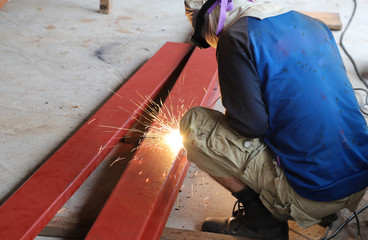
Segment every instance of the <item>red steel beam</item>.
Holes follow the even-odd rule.
[[[0,0],[0,9],[9,1],[7,0]]]
[[[142,143],[135,154],[135,158],[130,162],[88,234],[86,240],[111,239],[159,239],[161,235],[189,166],[183,149],[177,154],[164,147],[153,149],[148,139],[144,139]],[[217,66],[214,49],[202,50],[196,49],[191,56],[165,102],[167,108],[162,108],[159,116],[179,115],[183,105],[187,107],[200,105],[210,107],[219,95],[217,88]],[[153,122],[153,126],[158,124]]]
[[[127,82],[57,151],[0,207],[0,239],[12,240],[19,239],[33,239],[44,227],[95,169],[117,143],[127,133],[125,129],[130,127],[134,122],[134,118],[140,114],[140,109],[137,104],[143,107],[148,103],[149,99],[142,99],[141,96],[148,96],[155,98],[167,81],[193,48],[189,44],[179,43],[166,43],[158,52],[135,73],[131,79]],[[108,131],[100,125],[117,127],[112,131]]]

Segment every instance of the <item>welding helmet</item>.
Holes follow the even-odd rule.
[[[203,4],[204,1],[199,0],[195,1],[185,0],[185,7],[186,15],[191,23],[194,30],[194,32],[190,39],[194,45],[200,48],[207,48],[211,46],[206,40],[206,35],[212,35],[211,26],[210,28],[209,22],[208,9],[218,0],[208,0]],[[211,36],[212,39],[216,36]]]
[[[231,14],[233,11],[242,6],[248,8],[253,2],[253,0],[185,0],[185,7],[186,15],[191,23],[194,29],[194,33],[191,38],[191,40],[197,47],[201,48],[216,47],[219,36],[223,30],[225,25],[229,23],[229,17],[232,18],[237,14]]]
[[[219,35],[241,17],[248,16],[255,17],[261,19],[268,17],[277,15],[286,12],[287,10],[281,7],[275,5],[269,2],[264,2],[256,3],[255,0],[184,0],[185,6],[185,13],[194,30],[194,33],[191,38],[194,45],[200,48],[207,48],[211,46],[216,49]]]

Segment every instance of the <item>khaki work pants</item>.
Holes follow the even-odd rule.
[[[258,193],[263,204],[274,216],[283,221],[293,219],[302,227],[309,227],[320,222],[320,219],[340,210],[344,208],[354,211],[358,205],[364,194],[365,190],[359,192],[339,200],[327,202],[314,201],[304,198],[297,194],[289,184],[282,169],[277,164],[270,153],[267,147],[260,139],[252,138],[247,138],[232,130],[225,118],[224,114],[218,111],[201,107],[194,107],[189,110],[181,120],[180,129],[184,139],[184,146],[187,152],[188,160],[196,164],[198,168],[213,176],[221,177],[234,176]]]

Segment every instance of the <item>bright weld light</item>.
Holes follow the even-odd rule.
[[[168,133],[165,137],[165,140],[170,149],[175,153],[178,153],[179,151],[183,146],[183,139],[178,129],[174,129]]]

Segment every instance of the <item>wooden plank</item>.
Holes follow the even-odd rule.
[[[319,20],[323,22],[332,30],[341,30],[342,28],[342,24],[339,13],[320,12],[306,12],[302,11],[301,13],[302,13],[309,16]]]
[[[99,12],[102,13],[107,14],[111,13],[112,9],[112,0],[100,0],[100,8]]]
[[[0,9],[9,1],[7,0],[0,0]]]
[[[154,98],[160,91],[192,48],[190,44],[174,43],[167,43],[127,82],[57,151],[42,165],[40,169],[17,190],[0,208],[0,239],[33,239],[45,226],[99,164],[124,135],[133,123],[135,118],[140,114],[139,109],[149,103],[148,99],[141,99],[137,91],[143,96],[150,96]],[[115,131],[107,131],[100,126],[115,126]],[[134,99],[138,101],[132,103]]]
[[[233,236],[229,235],[221,234],[207,232],[190,230],[183,229],[165,228],[160,239],[161,240],[255,240],[255,239],[237,236]]]
[[[57,237],[64,238],[79,239],[83,239],[93,223],[93,219],[85,219],[66,217],[58,216],[53,218],[41,232],[39,235],[40,236]]]
[[[170,152],[170,149],[164,147],[152,149],[152,145],[145,143],[150,140],[145,138],[135,154],[136,159],[130,162],[91,229],[86,238],[90,239],[159,239],[162,232],[188,168],[189,164],[183,149],[177,154]],[[205,106],[210,106],[219,94],[217,88],[217,66],[214,48],[203,50],[196,49],[191,56],[165,102],[167,108],[162,108],[159,116],[174,116],[179,118],[184,112],[181,107],[183,104],[187,108],[200,105]],[[152,123],[154,127],[158,123]]]

